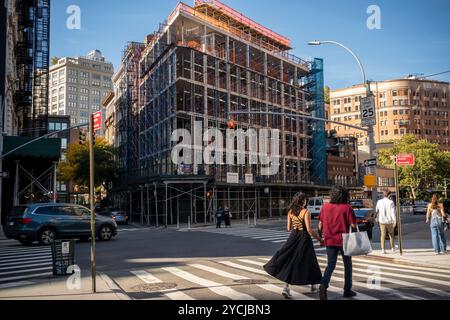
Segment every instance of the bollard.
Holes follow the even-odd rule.
[[[191,217],[188,217],[188,231],[191,231]]]

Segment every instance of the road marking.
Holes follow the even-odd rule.
[[[236,280],[250,280],[250,278],[243,276],[231,273],[215,268],[199,264],[190,264],[189,266],[209,272],[229,279]],[[257,284],[256,286],[267,291],[279,294],[282,292],[282,288],[279,287],[272,284]],[[315,300],[302,294],[295,291],[291,289],[291,293],[294,299],[299,300]]]
[[[4,260],[3,259],[3,257],[8,258],[15,257],[20,257],[24,256],[28,257],[41,256],[50,256],[52,255],[50,251],[50,253],[46,253],[26,254],[22,254],[24,253],[17,254],[3,255],[3,256],[2,258],[0,254],[0,261]]]
[[[266,264],[261,262],[255,261],[254,261],[246,259],[239,259],[238,261],[242,262],[243,263],[251,264],[256,265],[262,267]],[[374,300],[375,298],[367,295],[361,294],[363,293],[357,293],[365,300]]]
[[[11,270],[19,268],[34,267],[48,265],[52,265],[52,262],[46,262],[44,263],[38,263],[32,264],[20,265],[16,266],[4,267],[0,268],[0,271],[9,270]],[[2,274],[1,272],[0,275]]]
[[[427,287],[420,284],[395,279],[386,277],[385,275],[401,276],[400,274],[395,274],[382,272],[383,277],[382,280],[389,283],[400,285],[406,287],[418,288],[438,296],[446,296],[446,297],[450,296],[450,293],[443,291],[443,290]],[[320,263],[324,266],[326,265],[326,257],[318,257],[318,259],[323,261],[325,261]],[[354,271],[367,272],[367,268],[366,270],[359,268],[353,268]],[[413,277],[415,278],[423,281],[422,278]],[[343,264],[341,267],[342,262],[339,266],[339,268],[343,268]],[[366,277],[371,276],[367,274],[362,277]]]
[[[238,269],[240,269],[254,273],[255,273],[263,275],[268,276],[268,274],[266,272],[259,269],[254,268],[245,266],[228,261],[219,261],[220,264],[222,264]]]
[[[209,272],[227,278],[234,280],[246,280],[250,278],[248,278],[243,276],[237,275],[230,273],[224,271],[219,269],[203,265],[199,264],[189,264],[189,266]]]
[[[0,289],[7,289],[19,287],[24,286],[29,286],[35,284],[34,282],[26,281],[23,281],[19,282],[15,282],[4,284],[0,284]]]
[[[41,256],[30,258],[26,258],[18,257],[10,259],[2,260],[0,260],[0,266],[2,265],[6,265],[2,262],[8,262],[6,263],[12,262],[16,262],[31,261],[29,260],[35,261],[36,259],[41,260],[45,259],[47,260],[52,258],[52,256],[50,255],[43,255],[45,256]]]
[[[174,301],[183,300],[196,300],[184,293],[177,290],[169,289],[171,290],[163,290],[157,291],[155,292],[159,292],[163,294],[171,300],[176,300]],[[134,274],[145,283],[148,284],[154,284],[163,283],[163,281],[159,279],[147,272],[142,270],[139,270],[131,272]]]
[[[47,276],[50,276],[54,274],[52,272],[48,272],[48,273],[35,274],[23,276],[19,276],[6,278],[0,278],[0,282],[4,282],[18,280],[35,278]]]
[[[222,284],[212,281],[198,277],[190,273],[174,267],[162,268],[164,270],[173,274],[185,280],[207,288],[218,295],[226,297],[233,300],[257,300],[251,296],[237,291]]]
[[[136,270],[138,271],[131,271],[131,272],[144,282],[148,284],[154,284],[160,283],[164,282],[155,277],[149,273],[145,271],[141,270]]]
[[[49,270],[50,268],[48,267],[46,268],[42,268],[28,269],[13,271],[4,272],[0,273],[0,276],[12,274],[23,273],[33,272],[38,271]],[[0,278],[0,282],[1,281],[4,279]]]

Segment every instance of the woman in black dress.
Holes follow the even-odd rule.
[[[322,281],[322,276],[315,252],[312,237],[316,238],[322,245],[322,240],[319,236],[313,229],[311,223],[311,213],[305,208],[307,203],[307,196],[303,193],[297,193],[294,197],[292,202],[289,207],[288,220],[288,231],[292,231],[291,235],[286,243],[264,267],[266,272],[277,279],[287,284],[282,293],[285,298],[291,298],[289,285],[296,285],[301,286],[306,285],[312,285],[312,291],[315,291],[316,287]]]

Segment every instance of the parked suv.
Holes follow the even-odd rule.
[[[42,245],[49,245],[52,240],[60,238],[68,239],[76,238],[82,240],[86,240],[90,238],[91,231],[90,226],[90,212],[86,207],[70,204],[32,204],[14,207],[7,217],[4,230],[6,236],[10,239],[14,239],[25,245],[31,244],[36,240]],[[104,241],[108,241],[117,235],[117,223],[110,217],[96,215],[95,220],[96,235],[99,240]]]

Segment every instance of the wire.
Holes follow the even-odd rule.
[[[424,79],[440,75],[448,73],[450,73],[450,70],[449,70],[447,71],[446,71],[434,74],[428,76],[420,77],[420,79]]]

